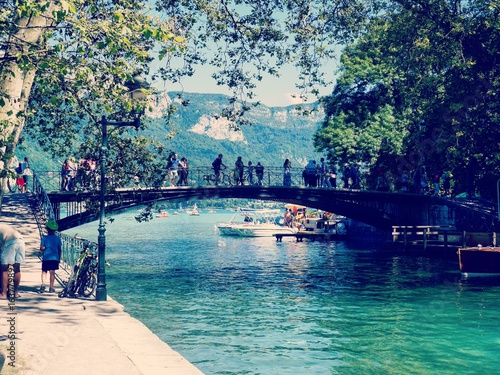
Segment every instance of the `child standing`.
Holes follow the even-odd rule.
[[[45,286],[47,272],[49,272],[49,292],[54,293],[55,291],[54,287],[55,275],[55,271],[59,269],[59,264],[61,256],[62,247],[62,243],[59,237],[54,233],[58,228],[57,224],[53,219],[46,222],[47,235],[42,238],[40,249],[43,254],[42,261],[42,268],[41,279],[42,283],[39,292],[41,293],[45,292],[46,287]]]

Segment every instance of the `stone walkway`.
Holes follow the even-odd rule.
[[[56,374],[81,375],[95,374],[104,375],[198,375],[203,373],[163,342],[139,321],[124,312],[124,307],[108,296],[108,301],[102,302],[78,299],[58,298],[57,293],[37,293],[40,283],[41,263],[38,257],[38,251],[40,240],[38,229],[25,194],[11,194],[4,196],[3,206],[0,215],[0,221],[15,226],[24,237],[26,244],[26,263],[21,267],[22,277],[20,289],[21,297],[14,301],[0,300],[0,373],[8,375],[52,375]],[[55,291],[60,292],[63,287],[57,286]],[[9,335],[15,335],[15,340],[10,340]]]

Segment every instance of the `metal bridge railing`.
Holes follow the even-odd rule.
[[[212,167],[205,167],[193,167],[188,169],[188,186],[205,186],[214,185],[214,171]],[[282,186],[284,183],[284,172],[283,167],[269,166],[271,167],[264,167],[262,182],[262,186]],[[46,191],[60,191],[61,187],[61,177],[59,172],[51,171],[42,171],[37,173],[38,179]],[[76,178],[74,179],[73,190],[93,191],[98,185],[99,177],[97,171],[94,171],[92,176],[88,176],[83,180]],[[232,186],[236,184],[234,176],[234,167],[229,167],[225,169],[221,169],[220,176],[219,185],[223,185]],[[290,168],[290,174],[291,186],[304,186],[305,182],[302,174],[304,170],[302,167]],[[127,181],[122,181],[119,186],[115,185],[113,187],[127,188],[131,188],[135,185],[132,177]],[[164,170],[164,179],[163,186],[170,186],[170,180],[168,172]],[[250,185],[248,174],[248,168],[244,167],[244,185]],[[141,187],[153,187],[150,181],[142,179],[139,181]],[[258,178],[254,169],[253,176],[253,184],[257,185]],[[107,176],[110,182],[115,180],[111,176]],[[89,186],[85,186],[85,181],[89,182]]]
[[[96,258],[98,253],[98,247],[97,243],[86,240],[82,238],[69,236],[65,234],[59,232],[58,235],[62,242],[62,248],[61,265],[66,272],[71,273],[73,267],[76,263],[82,251],[90,247],[90,251]]]

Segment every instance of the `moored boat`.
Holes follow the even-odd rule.
[[[169,213],[166,211],[161,211],[160,213],[155,216],[158,218],[166,218],[170,217]]]
[[[464,274],[500,274],[500,247],[479,246],[473,247],[458,248],[458,254],[460,271]]]
[[[233,227],[232,229],[235,235],[242,237],[272,237],[278,234],[293,234],[297,233],[297,229],[289,227],[271,223],[257,223],[253,224],[246,224],[238,226]]]
[[[229,236],[250,237],[273,237],[276,233],[291,234],[296,233],[298,229],[282,225],[279,223],[282,219],[282,215],[280,210],[262,209],[249,209],[239,208],[229,222],[219,222],[216,226],[221,235]],[[235,220],[238,216],[242,217],[238,220]]]
[[[199,216],[199,213],[196,203],[192,206],[194,207],[190,210],[186,210],[187,213],[192,216]]]
[[[307,207],[293,204],[286,204],[285,209],[292,212],[293,224],[294,225],[300,224],[299,229],[299,233],[305,233],[310,234],[314,233],[323,234],[334,234],[338,236],[346,236],[347,232],[346,219],[342,216],[336,215],[332,213],[316,210],[310,211]]]

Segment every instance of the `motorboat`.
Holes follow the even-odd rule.
[[[297,233],[297,228],[294,228],[271,223],[263,223],[261,224],[245,225],[234,228],[233,227],[233,231],[236,231],[236,235],[243,237],[273,237],[278,234],[282,235],[285,234],[292,234],[292,235]]]
[[[304,232],[324,234],[333,234],[341,236],[345,236],[347,232],[346,218],[335,214],[318,210],[309,211],[307,207],[293,204],[286,204],[285,209],[292,212],[294,225],[299,226],[299,231]]]
[[[318,233],[322,233],[335,234],[341,236],[347,235],[347,230],[346,219],[342,217],[338,217],[335,215],[328,215],[320,217],[305,217],[302,221],[303,226],[302,230],[309,232]]]
[[[457,252],[458,253],[459,265],[461,273],[466,275],[475,274],[481,274],[485,275],[490,274],[500,274],[500,247],[486,246],[479,245],[474,247],[469,247],[459,248]]]
[[[218,222],[215,227],[218,229],[220,234],[226,236],[238,236],[238,231],[234,228],[245,225],[253,221],[253,214],[254,210],[239,208],[235,210],[235,213],[228,222]]]
[[[166,218],[170,217],[169,213],[166,211],[162,211],[160,212],[155,216],[158,218]]]
[[[280,210],[264,209],[250,209],[240,208],[228,222],[220,222],[216,224],[216,226],[220,234],[226,236],[253,237],[272,237],[277,234],[293,234],[297,232],[297,228],[288,227],[282,224],[283,216]]]

